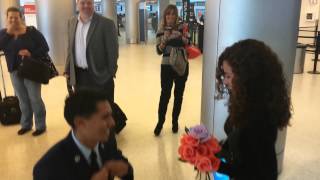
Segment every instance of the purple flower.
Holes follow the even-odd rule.
[[[195,138],[199,139],[201,143],[205,142],[210,139],[210,135],[207,129],[204,125],[198,125],[193,127],[192,126],[189,130],[189,133],[188,134]]]

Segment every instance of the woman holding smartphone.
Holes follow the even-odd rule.
[[[182,27],[178,23],[178,11],[176,5],[170,5],[165,9],[162,22],[160,25],[156,36],[157,38],[156,48],[159,55],[162,55],[161,70],[161,93],[158,111],[158,121],[154,131],[155,136],[159,136],[161,132],[164,123],[167,110],[167,106],[171,96],[171,92],[173,84],[175,84],[174,93],[174,103],[172,115],[172,132],[177,133],[179,128],[178,124],[179,114],[180,114],[184,91],[186,82],[188,77],[189,69],[188,64],[185,73],[181,76],[174,71],[169,62],[171,50],[173,48],[184,48],[188,44],[188,40],[187,36],[183,32]]]

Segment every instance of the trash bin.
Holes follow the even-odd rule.
[[[296,47],[296,52],[294,68],[294,74],[299,74],[304,72],[304,65],[305,61],[306,47],[308,47],[304,44],[297,43],[299,44]]]

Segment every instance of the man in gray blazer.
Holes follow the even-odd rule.
[[[83,88],[93,88],[105,93],[110,101],[114,101],[114,78],[117,70],[118,48],[118,40],[115,26],[113,21],[101,16],[94,12],[94,0],[77,0],[77,6],[79,11],[79,15],[71,18],[68,23],[68,52],[65,70],[65,76],[66,76],[70,86],[74,87],[75,90]]]

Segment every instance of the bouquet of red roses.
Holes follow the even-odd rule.
[[[180,157],[180,161],[187,162],[193,165],[198,172],[197,176],[198,178],[200,174],[200,180],[201,178],[201,173],[206,173],[206,179],[210,179],[209,172],[214,172],[218,170],[220,164],[220,160],[215,156],[221,149],[218,140],[211,135],[210,134],[205,126],[201,125],[197,125],[188,129],[186,127],[186,134],[183,135],[180,141],[180,145],[178,150]]]

